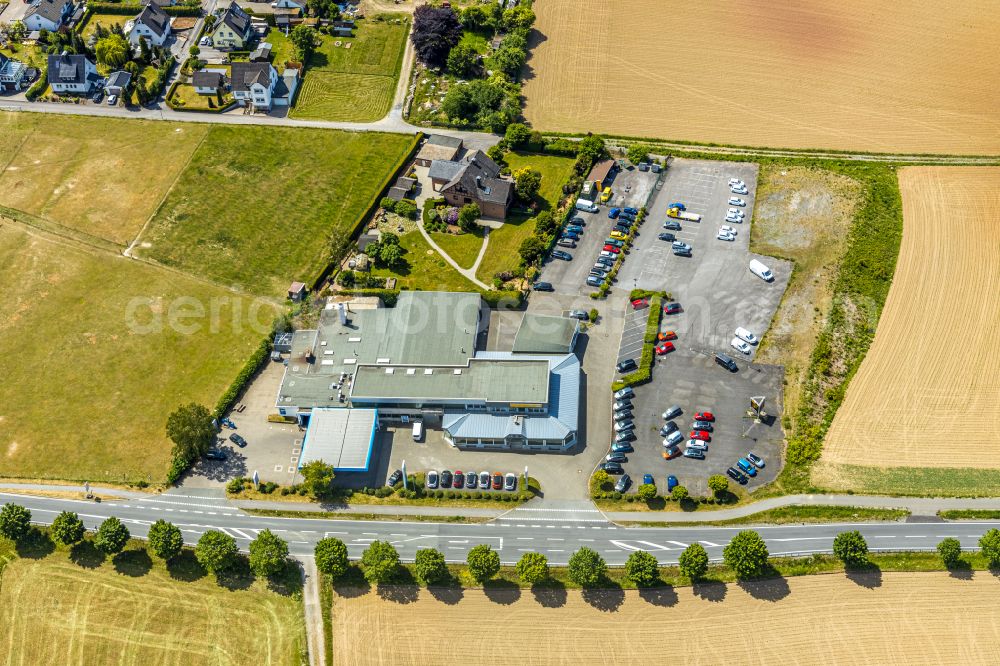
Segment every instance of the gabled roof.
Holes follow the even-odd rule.
[[[87,79],[87,60],[85,56],[77,54],[63,54],[61,55],[49,55],[47,60],[49,81],[54,83],[67,84],[83,84]]]
[[[228,6],[219,23],[226,25],[239,34],[247,35],[251,27],[251,20],[248,14],[234,1]]]
[[[238,62],[231,65],[231,74],[232,88],[234,92],[241,91],[248,91],[253,84],[257,83],[270,90],[271,86],[271,80],[270,75],[272,68],[270,64],[266,62]]]
[[[122,70],[113,72],[108,78],[106,85],[107,88],[125,88],[129,83],[131,79],[131,73]]]
[[[26,18],[37,15],[56,23],[60,23],[64,15],[65,9],[70,0],[40,0],[37,4],[31,7],[23,17]]]
[[[511,182],[499,178],[500,170],[499,166],[482,151],[477,150],[467,155],[459,162],[460,168],[441,189],[441,193],[459,187],[468,193],[475,193],[476,198],[483,201],[505,204],[509,201],[511,190]],[[437,162],[432,162],[432,170]]]
[[[220,72],[200,70],[194,73],[192,77],[192,85],[197,88],[218,88],[222,86],[224,81],[224,77]]]
[[[154,4],[147,4],[136,18],[136,24],[142,24],[149,28],[156,36],[161,37],[168,31],[170,22],[170,17],[158,6]]]

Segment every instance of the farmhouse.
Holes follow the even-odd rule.
[[[415,418],[432,427],[441,427],[446,439],[455,447],[470,449],[521,449],[539,451],[564,451],[577,442],[580,365],[575,353],[546,353],[525,344],[525,353],[476,351],[476,346],[489,324],[481,298],[477,293],[402,292],[395,307],[361,309],[350,302],[328,303],[316,330],[299,330],[292,335],[291,352],[277,400],[278,411],[312,427],[310,419],[319,409],[338,408],[377,410],[379,420],[400,422]]]
[[[48,81],[54,93],[73,93],[84,94],[90,91],[99,79],[95,65],[83,55],[64,53],[60,55],[49,55],[47,61]]]
[[[431,162],[429,173],[434,189],[440,193],[449,205],[460,206],[471,203],[478,204],[483,218],[504,219],[513,199],[513,188],[511,182],[500,177],[500,167],[481,151],[476,150],[458,161],[435,160]]]
[[[425,142],[420,149],[415,158],[415,165],[422,167],[430,167],[433,160],[452,161],[456,160],[463,146],[463,142],[461,138],[442,135],[431,135]]]
[[[212,36],[212,43],[215,48],[241,48],[249,42],[253,34],[252,23],[248,14],[234,1],[226,9],[219,18]]]
[[[52,32],[56,31],[73,15],[73,3],[69,0],[38,0],[29,8],[22,21],[28,31],[39,31],[44,30]]]
[[[124,29],[129,40],[134,46],[139,44],[140,37],[144,37],[148,43],[157,46],[162,46],[171,35],[170,17],[158,6],[154,4],[147,4],[136,18],[127,22]]]
[[[28,85],[27,68],[25,64],[17,60],[12,59],[0,53],[0,92],[15,92],[20,90]]]

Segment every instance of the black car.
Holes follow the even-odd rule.
[[[633,371],[637,369],[637,365],[634,359],[626,359],[620,362],[616,366],[616,371],[619,373],[623,373]]]
[[[577,216],[573,218],[572,218],[571,222],[572,224],[576,224],[581,226],[585,226],[585,220],[581,217]]]
[[[624,212],[620,213],[618,219],[627,221],[631,223],[634,222],[636,218],[635,215],[622,211]]]
[[[601,469],[610,474],[622,474],[624,471],[621,464],[613,462],[606,462],[601,465]]]
[[[731,478],[735,480],[742,485],[744,485],[749,481],[748,477],[734,467],[727,468],[727,475]]]
[[[689,247],[683,248],[678,248],[674,247],[676,248],[672,248],[672,252],[675,256],[692,257],[692,252]]]
[[[627,235],[631,230],[630,226],[624,225],[616,225],[611,231],[617,231],[623,234]]]
[[[736,362],[726,354],[718,353],[715,356],[716,363],[725,368],[731,372],[736,372],[738,369]]]
[[[659,434],[664,437],[670,434],[675,431],[680,430],[676,423],[672,421],[669,421],[660,429]]]
[[[616,433],[615,438],[615,442],[625,442],[634,441],[636,438],[636,436],[633,429],[620,432]]]
[[[573,256],[563,251],[555,250],[551,252],[551,256],[556,259],[567,261],[571,261]]]
[[[440,473],[440,484],[441,488],[450,488],[452,484],[453,476],[451,472],[452,471],[444,470]]]
[[[678,231],[682,230],[681,223],[671,220],[663,223],[663,228],[669,230],[674,231]]]
[[[226,460],[226,454],[224,450],[212,447],[206,451],[205,456],[207,459],[214,460]]]
[[[104,89],[102,88],[96,91],[91,100],[95,103],[100,103],[104,96]]]
[[[618,452],[613,452],[607,455],[606,460],[609,462],[619,463],[619,464],[627,462],[627,458],[624,453]]]
[[[624,474],[618,481],[615,486],[615,491],[622,493],[626,492],[631,484],[631,479],[628,474]]]
[[[663,241],[672,242],[676,240],[676,236],[674,234],[665,232],[658,234],[657,238]]]
[[[466,474],[466,481],[465,488],[468,489],[473,489],[473,490],[477,488],[477,476],[474,472],[470,472]]]
[[[537,291],[554,292],[553,284],[546,282],[536,282],[533,286],[533,290]]]
[[[387,481],[386,486],[393,487],[402,480],[402,470],[395,470],[390,476]]]
[[[236,433],[234,433],[229,436],[230,441],[231,441],[241,448],[245,447],[247,444],[246,440],[243,437]]]
[[[595,262],[609,267],[614,265],[614,260],[607,257],[598,257]]]

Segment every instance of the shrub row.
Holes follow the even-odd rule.
[[[26,92],[26,100],[33,102],[41,95],[48,85],[47,76],[47,69],[42,71],[39,78]]]
[[[111,15],[134,16],[139,14],[143,10],[143,5],[138,4],[103,2],[96,2],[90,1],[87,6],[94,13]],[[177,17],[196,17],[201,16],[202,10],[200,6],[170,5],[165,5],[161,7],[167,15]]]
[[[232,406],[243,391],[246,385],[264,362],[268,359],[272,350],[272,342],[270,337],[264,337],[229,387],[219,399],[213,412],[214,418],[221,418]]]
[[[627,386],[634,386],[643,384],[650,381],[654,355],[654,348],[659,328],[663,296],[663,293],[655,293],[649,297],[649,316],[648,316],[639,368],[635,371],[624,376],[613,383],[612,390],[616,391]]]

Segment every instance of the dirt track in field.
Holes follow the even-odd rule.
[[[391,663],[398,665],[444,663],[479,655],[489,662],[545,665],[632,664],[637,662],[699,664],[836,664],[841,665],[994,664],[1000,647],[1000,620],[995,607],[1000,582],[989,573],[977,572],[971,580],[959,580],[942,573],[892,573],[867,575],[851,580],[840,574],[813,576],[751,584],[687,588],[606,593],[599,599],[586,599],[576,590],[539,601],[531,591],[490,592],[492,599],[479,590],[439,592],[440,600],[424,589],[415,600],[387,601],[372,593],[349,599],[334,599],[334,665],[343,666]]]
[[[546,0],[535,5],[541,42],[533,49],[525,88],[527,120],[543,131],[583,131],[744,145],[793,148],[822,148],[855,151],[1000,154],[1000,86],[996,85],[1000,56],[995,37],[1000,30],[1000,14],[991,0],[973,0],[945,5],[927,0],[880,3],[865,0],[784,2],[780,0],[699,2],[692,0]]]
[[[1000,206],[1000,167],[914,167],[899,170],[904,220],[903,237],[896,271],[874,341],[851,385],[826,438],[822,460],[831,463],[874,464],[884,467],[939,467],[1000,468],[1000,240],[996,219]]]

